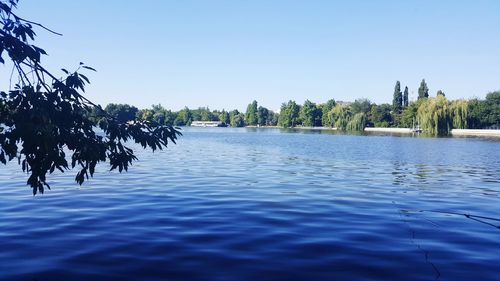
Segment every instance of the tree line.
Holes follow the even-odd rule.
[[[328,127],[346,131],[361,131],[368,127],[384,127],[409,128],[418,125],[429,135],[448,135],[452,128],[463,129],[480,129],[500,126],[500,92],[490,92],[484,100],[476,99],[467,100],[463,99],[449,101],[442,90],[437,91],[436,95],[431,98],[426,81],[423,78],[418,89],[418,98],[414,101],[409,101],[409,91],[407,85],[402,92],[400,80],[395,84],[392,104],[376,104],[365,98],[357,99],[353,102],[337,102],[333,98],[324,103],[317,103],[307,100],[301,105],[292,100],[282,103],[279,113],[259,105],[255,100],[248,104],[245,112],[241,112],[236,109],[230,111],[222,110],[211,110],[207,107],[202,107],[195,109],[184,108],[178,111],[172,111],[165,108],[161,105],[155,105],[147,109],[141,109],[125,104],[107,104],[105,111],[123,122],[130,120],[141,120],[171,126],[188,126],[194,121],[220,121],[223,125],[235,127],[254,126],[277,126],[285,128],[302,127]]]

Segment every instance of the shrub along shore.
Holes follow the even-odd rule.
[[[408,101],[408,86],[402,92],[399,80],[395,85],[392,104],[375,104],[366,99],[357,99],[353,102],[344,102],[331,99],[324,103],[317,104],[308,100],[301,105],[292,100],[282,104],[279,113],[258,105],[257,101],[251,102],[247,107],[246,112],[219,110],[211,110],[205,106],[195,109],[185,108],[176,112],[166,109],[160,105],[154,105],[148,109],[141,109],[125,104],[108,104],[104,110],[122,121],[133,120],[137,119],[172,126],[188,126],[194,121],[219,121],[225,126],[239,127],[252,126],[275,126],[285,128],[303,127],[322,128],[333,128],[344,131],[364,131],[395,132],[399,133],[412,132],[414,128],[420,128],[424,134],[432,136],[461,135],[498,135],[500,127],[500,91],[488,93],[484,100],[476,99],[470,99],[448,100],[443,91],[439,90],[433,98],[429,96],[427,84],[422,79],[418,92],[418,99],[414,101]],[[98,113],[94,112],[89,116],[98,120]]]

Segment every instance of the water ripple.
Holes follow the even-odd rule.
[[[180,143],[164,151],[154,153],[137,150],[140,159],[126,175],[108,171],[100,166],[95,177],[82,188],[75,186],[72,172],[54,177],[51,184],[54,188],[45,195],[32,197],[18,166],[8,165],[0,170],[2,200],[0,204],[0,280],[403,280],[497,280],[499,275],[500,243],[498,230],[463,216],[440,211],[500,218],[499,202],[500,184],[500,142],[480,139],[452,138],[439,139],[380,136],[365,136],[255,129],[186,129]]]

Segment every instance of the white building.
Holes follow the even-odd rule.
[[[191,124],[192,127],[218,127],[222,126],[222,122],[220,121],[193,121]]]

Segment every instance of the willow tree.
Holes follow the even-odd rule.
[[[362,131],[365,129],[367,120],[366,115],[365,113],[358,113],[353,116],[352,117],[347,124],[346,129],[346,130],[351,131]]]
[[[450,109],[453,122],[453,128],[460,129],[467,129],[468,127],[469,109],[469,102],[465,100],[461,99],[463,100],[456,100],[450,103]]]
[[[453,122],[451,116],[450,105],[447,99],[443,96],[438,96],[434,98],[430,98],[424,101],[419,107],[417,113],[417,118],[424,133],[429,135],[436,136],[445,136],[449,134],[452,128]]]
[[[47,182],[47,176],[57,170],[62,172],[72,168],[79,168],[75,179],[78,184],[93,176],[97,163],[108,161],[111,170],[126,171],[131,163],[137,159],[132,149],[126,146],[126,141],[132,141],[153,150],[165,148],[170,140],[174,143],[179,133],[174,127],[160,125],[153,122],[136,120],[124,122],[106,113],[102,108],[86,98],[83,94],[90,80],[81,71],[95,71],[81,62],[74,72],[62,69],[63,78],[43,67],[42,59],[47,53],[41,48],[33,44],[36,36],[34,26],[55,33],[42,25],[22,18],[15,11],[19,0],[0,1],[0,63],[12,68],[12,76],[4,78],[15,83],[5,92],[0,90],[0,162],[4,164],[14,159],[22,166],[22,170],[28,174],[27,184],[32,188],[33,194],[44,192],[45,188],[51,188]],[[97,112],[106,121],[99,124],[102,133],[97,134],[94,129],[96,124],[87,116],[91,112]]]
[[[347,130],[347,126],[350,120],[351,120],[352,114],[349,106],[341,104],[336,104],[334,108],[329,112],[329,119],[334,121],[333,122],[333,126],[337,128],[337,130],[341,130],[343,131]]]

